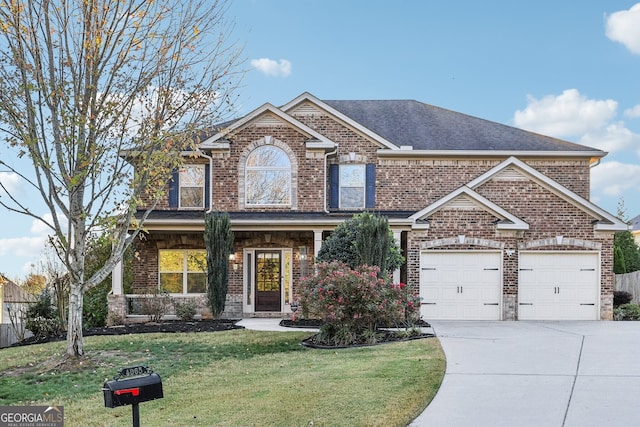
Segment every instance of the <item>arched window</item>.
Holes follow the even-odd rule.
[[[291,204],[291,165],[288,155],[281,149],[272,145],[263,145],[251,152],[247,158],[245,170],[245,185],[246,205],[250,206],[261,205],[270,205],[283,206]]]

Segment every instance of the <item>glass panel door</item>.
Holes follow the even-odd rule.
[[[263,250],[255,252],[255,284],[256,290],[255,311],[281,311],[281,283],[282,279],[281,268],[281,251],[277,250]]]

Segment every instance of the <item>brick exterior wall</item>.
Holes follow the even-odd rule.
[[[504,248],[516,251],[510,257],[503,250],[503,319],[517,320],[518,272],[518,245],[534,240],[554,238],[558,235],[601,244],[601,318],[612,318],[613,282],[613,233],[594,233],[593,217],[529,179],[504,177],[489,180],[474,190],[481,195],[529,224],[531,229],[524,231],[501,231],[496,228],[497,217],[483,209],[442,209],[431,215],[429,230],[416,229],[407,232],[406,275],[408,284],[418,290],[420,269],[420,253],[425,243],[460,235],[497,242]],[[278,212],[321,212],[328,203],[328,189],[323,187],[325,176],[324,154],[307,151],[305,143],[310,137],[291,126],[273,120],[267,124],[258,120],[256,125],[248,124],[227,136],[231,142],[229,151],[213,153],[212,194],[213,209],[221,211]],[[358,131],[324,114],[299,114],[296,119],[338,144],[337,153],[327,158],[330,165],[338,162],[353,152],[361,162],[376,164],[376,210],[419,211],[498,165],[507,158],[378,158],[378,150],[383,147],[369,140]],[[292,205],[287,207],[243,206],[243,162],[252,149],[266,143],[265,136],[269,136],[271,144],[284,146],[292,161]],[[244,267],[242,258],[243,248],[286,248],[309,247],[309,253],[313,253],[313,233],[306,231],[272,231],[266,223],[265,229],[273,238],[267,243],[263,232],[236,234],[235,245],[237,270],[230,269],[227,316],[247,315],[243,310]],[[158,286],[158,250],[164,248],[204,248],[201,231],[187,234],[151,232],[143,239],[136,242],[134,292],[143,294]],[[524,159],[525,163],[585,199],[589,199],[589,158],[556,159],[548,158]],[[293,265],[294,294],[301,272],[301,262],[294,256]],[[553,245],[548,247],[537,247],[536,250],[589,250],[583,247]],[[483,249],[475,245],[441,245],[438,250]],[[168,199],[160,202],[156,209],[168,209]]]

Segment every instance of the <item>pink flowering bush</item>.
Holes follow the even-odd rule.
[[[419,320],[419,297],[403,284],[392,284],[388,274],[380,274],[379,267],[365,265],[352,269],[343,263],[335,261],[330,263],[325,262],[318,265],[316,274],[302,279],[299,294],[302,316],[321,319],[324,323],[319,334],[319,341],[331,345],[347,345],[361,343],[371,343],[376,341],[378,327],[409,327]]]

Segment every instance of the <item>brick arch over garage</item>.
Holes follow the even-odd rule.
[[[566,246],[576,247],[593,250],[602,250],[602,243],[587,240],[572,238],[566,238],[562,236],[550,237],[552,238],[541,239],[518,243],[518,250],[525,250],[538,248],[551,246],[555,246],[559,247]]]
[[[453,237],[440,239],[420,243],[420,249],[422,250],[455,245],[478,246],[480,247],[503,250],[505,245],[503,242],[486,239],[467,237],[463,235]]]

